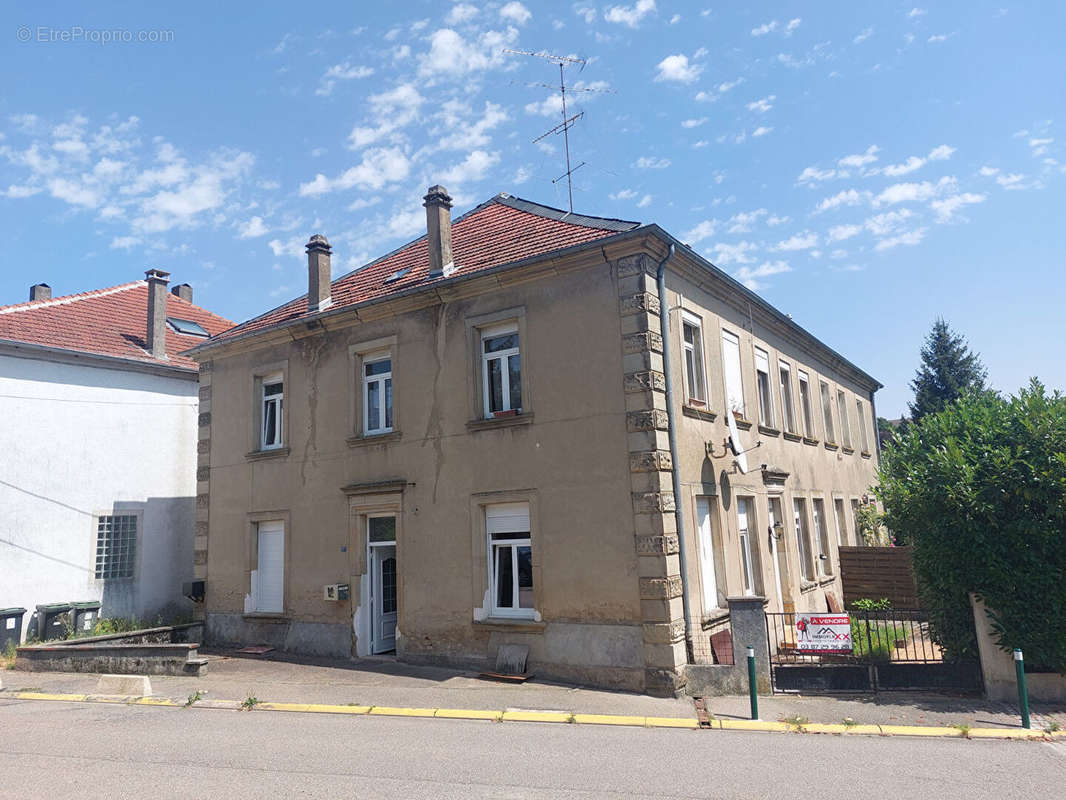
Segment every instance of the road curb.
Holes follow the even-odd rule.
[[[505,722],[547,723],[698,730],[701,726],[696,719],[683,718],[574,713],[553,711],[422,708],[385,706],[290,703],[261,701],[249,707],[237,700],[201,699],[187,705],[168,698],[109,695],[21,692],[16,690],[4,692],[3,696],[23,700],[118,704],[175,708],[190,707],[208,709],[266,712],[311,713],[418,718],[460,719]],[[1066,739],[1066,731],[1047,732],[1043,730],[858,724],[851,725],[712,718],[705,727],[709,730],[866,736],[902,736],[927,738],[1057,740]]]

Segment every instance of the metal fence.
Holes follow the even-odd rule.
[[[792,613],[766,613],[771,662],[778,664],[840,664],[913,663],[928,664],[943,663],[943,653],[931,636],[926,612],[919,610],[888,610],[884,611],[847,611],[850,621],[851,635],[847,653],[823,653],[806,651],[801,643],[797,624],[799,615]]]

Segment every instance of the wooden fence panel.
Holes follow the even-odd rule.
[[[887,547],[842,546],[838,549],[845,606],[849,607],[853,601],[864,598],[877,599],[888,598],[894,609],[920,609],[914,575],[912,546]]]

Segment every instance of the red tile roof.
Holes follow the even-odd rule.
[[[0,342],[10,341],[150,363],[162,364],[196,370],[197,363],[180,354],[205,341],[203,337],[178,334],[168,326],[166,336],[168,360],[154,359],[146,348],[148,289],[146,281],[141,280],[114,287],[40,301],[33,301],[0,307]],[[234,323],[169,293],[167,297],[167,317],[195,321],[213,336],[231,327]]]
[[[453,221],[452,230],[453,259],[457,269],[449,278],[464,277],[484,270],[588,242],[637,227],[639,223],[575,214],[500,194]],[[364,302],[444,280],[443,276],[429,278],[428,249],[426,237],[422,236],[397,250],[333,281],[331,285],[331,310]],[[212,343],[247,334],[309,315],[306,294],[281,306],[230,329],[222,336],[212,338]],[[402,275],[398,279],[386,282],[393,275]]]

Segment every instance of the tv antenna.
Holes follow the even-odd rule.
[[[608,90],[589,88],[567,88],[564,77],[565,66],[578,64],[583,71],[587,63],[586,59],[555,55],[549,53],[510,49],[503,49],[504,53],[533,57],[548,60],[558,65],[559,71],[559,89],[561,101],[562,122],[534,139],[532,143],[538,142],[549,136],[563,133],[566,168],[566,172],[552,180],[553,185],[565,178],[568,184],[569,208],[573,214],[572,174],[587,163],[583,161],[575,167],[571,167],[568,132],[584,115],[583,111],[568,117],[566,103],[566,92],[603,92]],[[542,83],[527,84],[553,89],[554,85]]]

